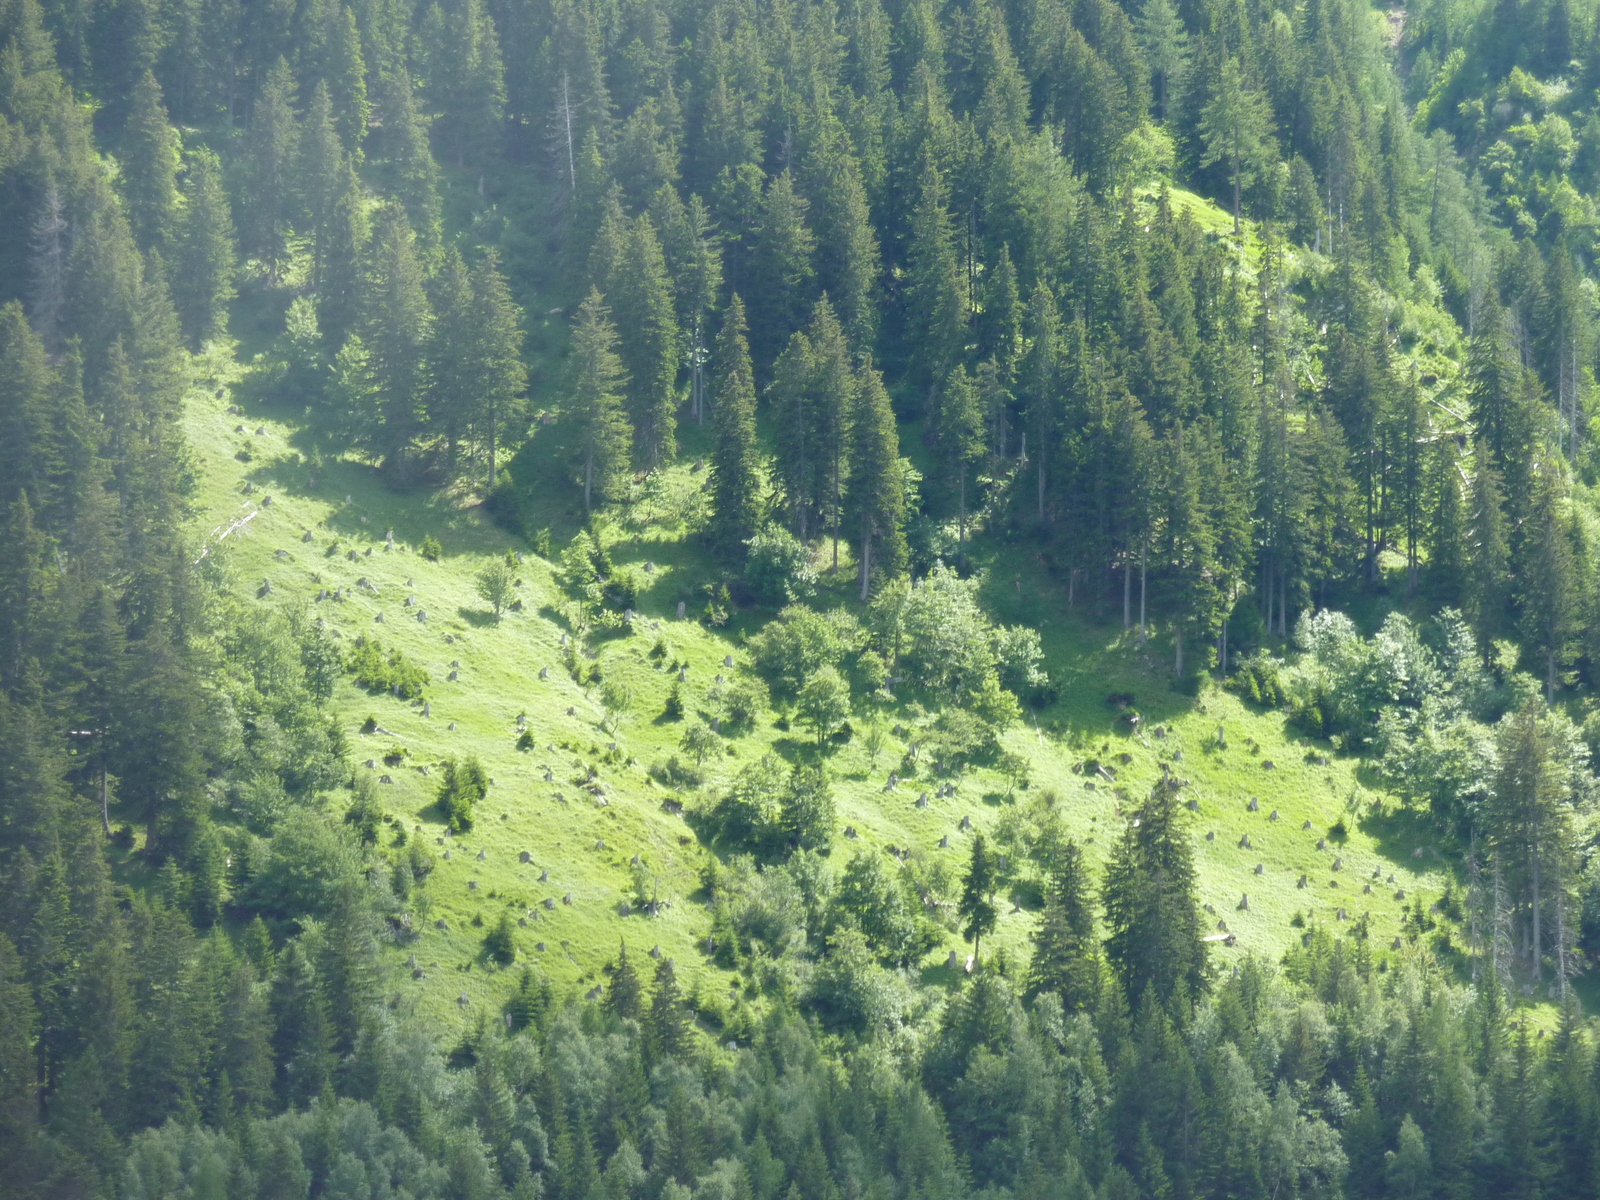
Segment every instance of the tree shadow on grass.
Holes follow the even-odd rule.
[[[476,629],[495,628],[502,622],[493,613],[459,606],[456,611],[459,617],[469,625]]]
[[[1372,839],[1377,853],[1394,863],[1415,870],[1432,870],[1448,863],[1439,847],[1448,843],[1453,845],[1454,839],[1440,830],[1436,822],[1427,814],[1406,807],[1394,806],[1370,809],[1359,821],[1360,830]]]

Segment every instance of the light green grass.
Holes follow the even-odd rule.
[[[435,905],[412,943],[388,948],[393,989],[414,996],[421,1010],[447,1026],[468,1013],[498,1006],[525,961],[537,961],[559,988],[589,989],[624,940],[637,956],[656,946],[676,959],[686,986],[714,993],[729,980],[701,951],[711,914],[694,896],[706,855],[686,821],[663,810],[669,794],[647,777],[648,764],[675,751],[683,725],[659,719],[673,675],[646,656],[659,633],[690,670],[684,696],[692,715],[730,654],[743,661],[734,630],[758,627],[763,614],[741,614],[722,632],[675,619],[676,600],[705,567],[695,547],[649,523],[626,528],[612,552],[619,565],[658,565],[633,632],[598,641],[598,661],[608,676],[627,678],[636,699],[614,740],[637,765],[601,768],[606,807],[573,784],[577,764],[595,761],[609,746],[596,691],[575,685],[560,663],[560,595],[549,566],[473,508],[434,493],[393,494],[367,465],[330,459],[313,484],[298,448],[307,434],[270,407],[231,417],[212,386],[190,403],[187,425],[202,479],[195,530],[252,594],[269,580],[265,605],[313,601],[320,589],[343,589],[347,599],[312,604],[344,641],[373,634],[429,670],[428,718],[420,706],[341,683],[334,702],[357,765],[394,781],[377,789],[386,810],[441,858],[427,889]],[[1007,746],[1032,760],[1031,790],[1011,796],[993,771],[970,772],[954,796],[914,806],[927,778],[884,789],[905,748],[893,738],[872,766],[858,738],[832,757],[839,816],[834,858],[891,844],[941,859],[958,878],[971,842],[960,820],[991,830],[1005,808],[1049,787],[1059,795],[1070,831],[1100,863],[1119,832],[1122,801],[1104,780],[1091,789],[1074,764],[1129,753],[1117,787],[1137,802],[1169,762],[1201,804],[1193,823],[1203,899],[1239,938],[1215,953],[1222,966],[1246,952],[1275,958],[1302,933],[1289,919],[1304,911],[1331,926],[1339,906],[1353,918],[1370,911],[1375,945],[1385,950],[1401,926],[1397,887],[1435,897],[1443,886],[1441,861],[1403,818],[1372,815],[1383,795],[1362,784],[1353,759],[1312,766],[1305,756],[1328,751],[1291,735],[1280,712],[1257,713],[1215,688],[1194,700],[1169,691],[1164,643],[1138,648],[1133,634],[1065,606],[1065,591],[1030,548],[979,543],[974,556],[988,570],[987,601],[1000,620],[1037,625],[1062,699],[1005,736]],[[472,833],[447,841],[432,804],[443,759],[476,754],[494,781]],[[523,609],[495,622],[475,592],[474,575],[488,559],[520,548]],[[505,906],[529,923],[518,931],[519,964],[506,971],[486,963],[474,915],[491,925]],[[708,764],[712,780],[691,807],[783,736],[767,717],[756,731],[726,740],[732,756]],[[655,872],[665,907],[657,918],[621,914],[636,854]],[[991,946],[1025,962],[1035,914],[1005,902]],[[1143,735],[1130,733],[1104,701],[1112,691],[1132,692],[1145,719]],[[946,983],[945,955],[961,945],[953,936],[925,961],[924,980]],[[1319,852],[1315,844],[1341,816],[1351,828],[1344,846]],[[416,548],[429,532],[444,545],[440,562],[425,562]],[[403,767],[384,767],[382,754],[397,742],[409,752]],[[521,712],[537,749],[515,750]],[[1361,893],[1374,868],[1397,879]],[[403,963],[414,953],[427,978],[414,982]],[[680,465],[674,487],[683,492],[699,481]],[[829,602],[851,594],[847,579],[828,585]],[[367,715],[394,736],[359,734]],[[254,511],[250,523],[223,539],[218,531]],[[1229,750],[1213,747],[1218,721],[1226,725]],[[1358,822],[1346,806],[1355,797],[1365,817]],[[379,594],[355,590],[364,577]],[[1247,831],[1255,849],[1236,847]]]

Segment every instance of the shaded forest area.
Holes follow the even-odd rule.
[[[1129,1],[354,0],[0,0],[0,1190],[18,1198],[724,1200],[1185,1200],[1189,1197],[1537,1197],[1591,1194],[1600,1175],[1600,1057],[1577,995],[1600,938],[1600,870],[1593,849],[1600,617],[1593,451],[1600,29],[1569,2],[1426,3],[1398,18],[1349,0]],[[1031,545],[1079,618],[1151,638],[1188,695],[1220,682],[1352,755],[1460,851],[1460,883],[1390,946],[1312,924],[1282,962],[1212,966],[1178,779],[1129,806],[1103,879],[1091,873],[1058,812],[1019,842],[1045,893],[1030,962],[983,950],[1007,859],[975,837],[952,918],[973,953],[952,989],[921,982],[932,922],[911,880],[867,854],[833,867],[827,770],[763,759],[701,807],[709,949],[757,1003],[736,1021],[663,960],[645,969],[619,952],[597,1003],[561,995],[530,965],[506,1007],[447,1037],[392,1000],[377,951],[421,912],[433,852],[386,824],[331,709],[341,676],[410,696],[421,669],[373,643],[346,652],[305,607],[258,604],[190,529],[197,468],[181,434],[185,398],[248,362],[243,388],[320,431],[309,455],[366,461],[392,486],[479,499],[560,571],[576,642],[624,623],[634,595],[607,557],[604,522],[692,452],[709,474],[696,540],[713,557],[704,620],[771,609],[725,719],[792,714],[820,746],[888,688],[920,709],[940,769],[973,760],[1022,779],[998,735],[1054,696],[1036,630],[994,623],[969,576],[982,543]],[[469,760],[444,773],[438,811],[468,829],[485,773]],[[815,612],[817,571],[850,572],[857,607]],[[720,734],[697,726],[667,770],[685,782]],[[507,918],[483,933],[487,956],[516,958]],[[501,572],[480,579],[497,617],[510,595]],[[558,553],[549,525],[586,526]]]

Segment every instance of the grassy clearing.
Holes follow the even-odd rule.
[[[202,481],[198,530],[251,592],[271,583],[260,604],[309,603],[345,640],[374,635],[430,672],[425,706],[341,684],[335,702],[360,770],[391,781],[378,789],[386,811],[441,859],[427,890],[433,903],[415,944],[390,950],[395,984],[439,1021],[458,1021],[460,995],[475,1009],[499,1003],[520,970],[491,965],[481,939],[504,907],[528,924],[518,929],[519,961],[536,960],[559,987],[592,987],[623,940],[636,955],[655,947],[677,959],[686,984],[712,994],[729,982],[701,951],[710,913],[695,897],[707,852],[663,802],[675,797],[648,778],[647,766],[675,751],[683,726],[661,715],[675,673],[648,655],[658,636],[688,669],[684,695],[691,716],[731,656],[740,663],[739,633],[758,627],[766,613],[743,613],[715,632],[696,622],[696,587],[709,568],[673,515],[694,497],[693,449],[649,500],[653,510],[616,530],[616,564],[654,568],[633,630],[598,642],[597,662],[608,678],[626,679],[634,699],[615,734],[602,730],[598,689],[575,684],[562,664],[561,598],[550,567],[473,508],[435,494],[392,494],[365,464],[329,459],[314,478],[306,459],[309,434],[271,407],[227,414],[232,395],[210,389],[191,404],[188,421]],[[839,812],[836,860],[861,847],[899,846],[936,859],[957,879],[971,843],[960,822],[991,831],[1007,809],[1052,790],[1093,861],[1102,861],[1123,825],[1118,811],[1158,779],[1162,762],[1191,783],[1202,899],[1239,939],[1218,961],[1253,952],[1275,958],[1301,933],[1295,914],[1332,925],[1341,906],[1352,920],[1369,912],[1375,944],[1385,949],[1400,927],[1399,890],[1435,898],[1444,885],[1440,858],[1417,827],[1381,808],[1385,798],[1360,777],[1355,763],[1293,736],[1278,712],[1259,713],[1214,688],[1193,699],[1169,690],[1166,647],[1066,606],[1064,590],[1028,546],[979,543],[974,557],[988,572],[987,600],[1000,620],[1037,625],[1062,698],[1006,735],[1007,747],[1031,760],[1031,786],[1012,793],[993,771],[972,771],[949,798],[921,779],[884,787],[905,748],[892,735],[874,763],[858,737],[832,758]],[[442,761],[475,754],[494,781],[472,833],[448,840],[434,803]],[[474,576],[489,559],[520,548],[521,609],[496,622],[475,590]],[[706,795],[766,748],[788,749],[769,716],[754,732],[725,739],[727,758],[709,762]],[[1023,962],[1033,921],[1031,889],[1017,889],[990,944]],[[654,920],[621,907],[632,898],[635,854],[653,875],[664,909]],[[1132,692],[1145,723],[1134,733],[1105,701],[1110,692]],[[924,980],[944,983],[953,936],[925,962]],[[572,526],[552,470],[550,526],[560,535]],[[574,784],[588,763],[599,763],[605,805]],[[1073,770],[1089,756],[1113,766],[1117,787]],[[847,602],[852,589],[846,574],[827,582],[822,603]],[[427,534],[444,548],[436,563],[417,552]],[[427,977],[415,982],[402,964],[414,952]],[[1342,818],[1348,838],[1316,848]],[[520,715],[534,747],[519,752]],[[360,733],[369,715],[387,733]],[[675,619],[678,599],[687,599],[689,620]]]

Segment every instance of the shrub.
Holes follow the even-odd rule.
[[[649,770],[651,777],[665,786],[679,790],[690,790],[697,789],[703,784],[703,775],[698,769],[673,755],[664,763],[658,761],[652,764]]]
[[[344,823],[353,827],[363,845],[371,845],[376,843],[383,818],[383,814],[370,779],[364,775],[357,775],[355,780],[354,797],[344,816]]]
[[[503,910],[498,919],[484,939],[484,947],[488,957],[502,966],[509,966],[516,960],[515,927],[508,912]]]
[[[377,638],[357,638],[345,662],[346,668],[362,686],[373,692],[393,692],[405,699],[416,699],[421,697],[430,677],[424,669],[407,659],[399,649],[385,653]]]
[[[802,542],[786,529],[776,524],[769,524],[747,543],[748,553],[744,575],[753,592],[764,602],[773,605],[790,604],[809,599],[815,594],[817,577],[810,560],[810,553]]]
[[[747,727],[753,725],[762,712],[769,708],[770,700],[768,690],[763,682],[757,678],[743,677],[728,685],[722,693],[721,700],[726,721],[736,726]]]
[[[1285,700],[1285,692],[1281,675],[1282,663],[1263,648],[1240,660],[1234,674],[1227,680],[1227,686],[1242,697],[1256,704],[1274,708],[1282,706]]]
[[[434,535],[428,534],[423,539],[418,550],[426,561],[438,561],[442,555],[442,545]]]
[[[532,547],[534,554],[541,558],[548,560],[551,556],[552,550],[552,538],[550,529],[546,527],[537,531],[532,538]]]
[[[437,802],[441,813],[454,832],[465,832],[473,827],[473,806],[486,795],[488,783],[486,774],[481,764],[473,757],[459,761],[452,759],[445,762]]]
[[[664,707],[663,714],[668,720],[680,720],[684,714],[684,706],[681,691],[681,684],[675,679],[669,691]]]

